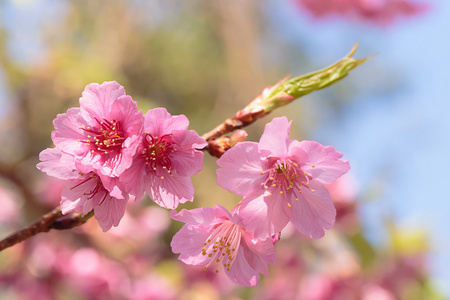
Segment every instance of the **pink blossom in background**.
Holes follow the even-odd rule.
[[[0,224],[3,228],[4,223],[15,223],[19,220],[20,216],[20,208],[22,204],[17,198],[14,194],[0,186],[0,205],[1,209],[0,220]]]
[[[76,163],[72,156],[60,151],[58,148],[48,148],[40,153],[39,157],[41,161],[36,167],[51,176],[61,179],[65,179],[66,183],[63,189],[61,197],[61,207],[63,214],[73,212],[80,213],[84,216],[92,210],[94,210],[94,215],[103,231],[106,231],[112,227],[118,225],[125,212],[125,207],[129,197],[128,194],[123,193],[124,187],[117,177],[108,177],[96,172],[94,169]]]
[[[124,294],[125,299],[136,300],[149,300],[153,299],[158,300],[172,300],[178,299],[176,289],[163,277],[156,274],[151,274],[137,280],[133,281],[129,291],[127,291]]]
[[[127,211],[121,221],[121,226],[113,228],[109,231],[109,234],[115,237],[129,240],[133,240],[141,242],[147,242],[160,236],[163,232],[169,228],[170,224],[169,211],[158,206],[142,207],[142,204],[133,211],[133,207],[128,207]],[[134,207],[134,202],[130,204]]]
[[[36,188],[37,200],[50,208],[54,208],[54,207],[59,205],[61,200],[61,193],[66,182],[65,180],[59,179],[55,177],[47,176],[40,176],[38,184],[37,182]]]
[[[152,200],[162,207],[173,209],[180,203],[193,200],[194,190],[191,177],[203,169],[203,152],[197,150],[205,147],[208,143],[192,130],[188,130],[189,121],[185,115],[172,116],[163,108],[155,108],[147,112],[144,117],[144,131],[132,165],[119,179],[128,187],[129,193],[135,196],[137,200],[141,199],[146,191]]]
[[[67,266],[66,271],[69,273],[64,274],[64,280],[78,293],[90,299],[117,299],[123,288],[129,284],[127,275],[123,270],[120,264],[104,257],[92,248],[82,248],[73,253],[66,262]]]
[[[360,230],[360,222],[357,213],[357,196],[358,190],[356,180],[348,173],[339,178],[333,183],[326,186],[329,191],[337,212],[336,219],[336,225],[338,229],[348,234],[355,233]]]
[[[172,239],[171,245],[173,253],[180,253],[179,259],[187,264],[204,266],[205,270],[211,267],[218,273],[225,272],[229,279],[235,283],[246,286],[255,286],[259,284],[260,272],[268,277],[268,264],[274,264],[276,258],[272,239],[260,240],[255,239],[253,233],[248,231],[243,227],[236,207],[231,213],[220,205],[216,205],[215,208],[201,208],[190,210],[183,210],[178,213],[171,211],[171,217],[175,220],[186,223],[178,233]]]
[[[70,108],[65,114],[59,114],[53,122],[55,129],[52,133],[52,139],[55,145],[63,151],[73,156],[80,163],[86,166],[92,166],[97,172],[107,176],[119,176],[125,169],[129,168],[132,162],[132,157],[136,151],[142,129],[143,121],[142,112],[137,110],[137,103],[127,96],[123,87],[114,82],[105,82],[100,85],[95,83],[89,84],[85,89],[80,100],[80,108]]]
[[[239,213],[247,230],[254,232],[256,238],[264,239],[279,233],[290,220],[301,233],[315,239],[322,237],[325,229],[331,228],[335,220],[336,211],[325,184],[330,184],[350,169],[347,161],[339,160],[343,155],[330,146],[325,146],[313,141],[303,141],[289,140],[290,124],[286,117],[276,118],[267,124],[259,143],[251,142],[242,142],[229,150],[216,162],[221,168],[217,170],[217,184],[227,190],[243,197]]]
[[[340,15],[344,17],[356,18],[383,25],[386,25],[391,23],[398,18],[416,15],[425,11],[428,9],[428,4],[424,2],[420,3],[408,0],[295,0],[296,4],[303,8],[314,16],[319,18],[331,15]]]

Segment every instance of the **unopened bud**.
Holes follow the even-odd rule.
[[[358,44],[355,44],[349,54],[334,64],[321,70],[289,79],[289,75],[273,86],[266,87],[252,102],[234,116],[233,119],[241,121],[245,126],[266,115],[275,109],[290,103],[295,99],[303,96],[312,92],[329,86],[347,76],[350,71],[371,58],[360,59],[356,59],[351,56],[356,52]]]
[[[232,147],[236,145],[238,143],[245,141],[245,140],[248,135],[246,131],[241,129],[240,129],[236,131],[235,131],[230,138],[229,142],[229,146]]]
[[[281,236],[281,232],[279,232],[275,234],[270,237],[273,244],[277,243],[280,240]]]
[[[220,158],[227,150],[231,148],[229,144],[229,142],[230,138],[228,136],[225,136],[210,140],[208,142],[208,152],[213,156]]]

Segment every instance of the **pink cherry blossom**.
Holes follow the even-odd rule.
[[[255,237],[262,239],[272,236],[280,232],[290,220],[301,233],[316,239],[324,236],[324,230],[332,227],[335,220],[336,211],[328,191],[324,185],[331,183],[349,170],[349,162],[340,160],[343,155],[330,146],[325,146],[313,141],[303,141],[289,140],[290,124],[286,117],[276,118],[267,125],[259,143],[251,142],[242,142],[229,150],[216,162],[221,168],[217,170],[217,183],[223,188],[244,197],[242,201],[239,213],[247,230],[254,231]]]
[[[186,223],[182,228],[173,238],[171,245],[173,253],[180,253],[179,259],[187,264],[204,266],[205,270],[210,267],[214,267],[216,273],[225,272],[232,282],[246,286],[255,286],[259,284],[260,272],[268,277],[268,264],[274,264],[276,257],[271,239],[261,240],[255,239],[253,233],[248,231],[243,227],[236,207],[231,213],[219,204],[213,208],[201,208],[190,210],[183,210],[178,213],[171,211],[171,218]]]
[[[61,179],[65,179],[66,183],[63,189],[61,199],[61,209],[64,215],[71,212],[80,213],[84,216],[92,210],[94,210],[94,215],[103,231],[107,231],[113,226],[117,226],[124,214],[126,204],[129,198],[128,194],[123,193],[124,189],[123,185],[117,177],[108,177],[96,172],[93,168],[76,163],[72,156],[65,153],[56,148],[48,148],[40,153],[39,157],[41,161],[36,167],[51,176]]]
[[[411,16],[423,12],[428,9],[428,4],[424,2],[420,3],[407,0],[322,0],[296,0],[296,3],[308,11],[316,17],[322,17],[332,15],[340,15],[344,17],[353,17],[382,25],[386,25],[392,22],[399,17],[406,16]]]
[[[105,82],[100,85],[95,83],[89,84],[85,89],[80,100],[80,108],[72,108],[63,114],[59,114],[53,122],[55,129],[52,133],[52,139],[55,145],[65,152],[75,157],[76,161],[86,166],[91,166],[100,173],[104,175],[117,177],[131,165],[133,156],[137,148],[143,122],[142,112],[137,110],[137,103],[125,94],[125,89],[116,82]]]
[[[185,115],[172,116],[163,108],[155,108],[147,112],[144,117],[144,133],[141,138],[132,166],[124,172],[120,179],[128,188],[129,193],[135,196],[137,200],[141,199],[146,191],[152,200],[162,207],[173,209],[180,203],[193,200],[194,190],[191,177],[203,169],[203,153],[198,150],[206,146],[206,142],[194,130],[187,130],[189,122]]]

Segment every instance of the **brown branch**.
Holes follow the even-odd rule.
[[[202,135],[202,138],[206,140],[207,142],[211,140],[219,137],[227,133],[234,131],[235,129],[239,129],[243,127],[243,125],[241,121],[233,119],[226,119],[223,123],[219,125],[212,130]]]
[[[81,225],[86,222],[86,220],[77,215],[64,216],[61,211],[60,206],[50,212],[40,217],[40,219],[36,222],[23,229],[16,232],[6,237],[0,241],[0,251],[12,246],[36,235],[42,232],[48,232],[51,228],[59,230],[70,229]]]

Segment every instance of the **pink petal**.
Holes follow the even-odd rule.
[[[140,201],[143,198],[145,190],[145,184],[144,180],[145,170],[145,159],[137,155],[134,159],[133,164],[119,176],[119,179],[125,187],[125,191],[130,194],[133,195],[136,201]]]
[[[260,277],[259,272],[252,269],[245,258],[243,248],[239,247],[238,253],[235,258],[231,267],[230,266],[230,271],[225,270],[225,272],[232,282],[245,286],[250,287],[258,285]]]
[[[76,169],[74,160],[73,156],[66,154],[62,153],[58,148],[48,148],[39,153],[39,158],[41,162],[37,164],[37,168],[51,176],[61,179],[75,179],[79,177],[78,173],[73,171]]]
[[[118,177],[111,177],[105,176],[101,174],[97,174],[100,178],[104,188],[109,192],[110,196],[119,199],[123,199],[127,197],[126,193],[125,192],[125,187]]]
[[[180,176],[174,173],[172,177],[170,176],[166,176],[162,179],[152,174],[145,176],[146,188],[147,193],[152,200],[159,205],[166,208],[171,209],[175,209],[179,203],[183,203],[193,200],[194,192],[192,181],[190,177]]]
[[[280,117],[278,118],[274,118],[270,123],[266,124],[264,132],[261,137],[259,144],[259,149],[263,156],[274,156],[284,159],[288,154],[287,147],[289,139],[290,130],[290,126],[293,121],[289,122],[286,117]]]
[[[120,120],[122,128],[126,131],[126,135],[129,137],[133,135],[138,135],[142,133],[143,127],[143,123],[144,119],[142,115],[142,112],[137,110],[137,102],[132,100],[131,96],[122,96],[115,101],[111,106],[112,108],[111,113],[104,117],[108,116],[108,119],[115,120]]]
[[[77,184],[73,181],[68,181],[64,187],[61,193],[61,208],[63,215],[71,212],[80,213],[84,216],[91,211],[94,207],[96,203],[94,201],[90,201],[86,200],[86,196],[84,195],[85,189],[70,189]],[[86,185],[86,188],[89,188],[89,185]],[[92,184],[92,188],[94,187]]]
[[[217,163],[221,168],[216,171],[217,175],[217,184],[227,190],[241,196],[245,196],[257,190],[263,190],[263,184],[267,176],[261,174],[266,168],[266,161],[261,159],[258,149],[258,144],[254,142],[241,142],[226,152],[217,162]]]
[[[110,82],[105,82],[100,85],[96,83],[92,83],[87,86],[83,92],[80,101],[80,105],[82,112],[83,116],[88,120],[95,116],[99,118],[107,116],[111,111],[111,105],[115,100],[121,96],[125,95],[125,90],[121,85],[114,81]]]
[[[166,134],[170,134],[173,130],[187,130],[189,123],[187,117],[183,115],[173,116],[170,115],[165,108],[156,108],[148,111],[144,116],[144,125],[145,131],[149,132],[154,136],[161,136]]]
[[[85,126],[87,123],[85,119],[81,117],[80,110],[79,108],[70,108],[66,113],[62,114],[58,114],[53,123],[55,130],[51,134],[52,139],[54,143],[58,148],[63,149],[67,154],[81,155],[86,152],[89,146],[77,141],[80,140],[85,140],[84,133],[79,127],[81,126]]]
[[[309,186],[314,192],[306,188],[302,188],[302,192],[298,198],[298,201],[293,201],[292,205],[293,209],[293,213],[291,221],[301,233],[314,239],[320,238],[325,234],[324,229],[330,229],[335,222],[336,210],[327,189],[319,181],[311,180]]]
[[[113,226],[118,226],[120,221],[123,216],[125,212],[125,209],[128,199],[107,198],[102,204],[94,206],[94,215],[103,231],[105,232]]]
[[[251,268],[264,275],[268,277],[268,264],[274,264],[276,260],[276,256],[273,242],[270,238],[263,241],[264,240],[253,239],[253,234],[248,234],[248,233],[244,235],[245,244],[240,246],[244,249],[244,255]]]
[[[201,148],[206,146],[206,142],[194,131],[180,131],[178,130],[173,133],[172,142],[183,148],[173,153],[170,157],[171,164],[173,169],[177,171],[178,174],[182,176],[192,176],[196,174],[203,169],[203,152],[194,149],[197,148]]]
[[[190,210],[182,209],[178,214],[174,209],[170,213],[170,217],[175,220],[191,225],[209,225],[214,224],[220,221],[216,216],[216,209],[211,207],[204,207]]]
[[[254,233],[255,238],[264,240],[281,231],[290,220],[292,213],[292,209],[288,206],[288,202],[285,197],[279,194],[273,194],[270,198],[267,193],[265,194],[260,194],[254,193],[254,194],[244,197],[241,203],[241,206],[239,210],[239,215],[241,218],[246,230]]]
[[[348,161],[341,161],[342,154],[330,146],[324,146],[314,141],[303,141],[298,144],[308,155],[308,162],[302,169],[312,175],[314,179],[319,181],[324,184],[330,184],[345,173],[347,173],[350,168]]]
[[[207,240],[210,234],[210,230],[208,230],[202,227],[192,226],[188,225],[184,225],[174,236],[171,242],[171,248],[174,253],[180,253],[179,260],[180,260],[187,264],[196,265],[206,265],[212,258],[208,257],[208,255],[202,255],[202,249],[206,240]]]

